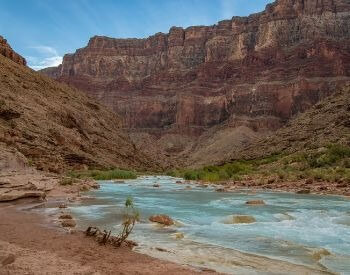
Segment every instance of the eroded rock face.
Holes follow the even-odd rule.
[[[7,42],[8,41],[1,36],[0,37],[0,54],[4,56],[21,65],[27,66],[26,65],[26,60],[21,56],[14,51]]]
[[[171,28],[168,34],[159,33],[146,39],[118,39],[96,36],[90,39],[87,47],[78,50],[73,54],[66,55],[61,66],[44,70],[46,74],[84,90],[111,108],[122,117],[124,126],[135,132],[148,132],[158,137],[158,143],[169,151],[181,151],[182,147],[174,149],[169,143],[176,144],[168,139],[164,142],[160,137],[178,134],[190,136],[198,136],[211,127],[225,123],[226,127],[235,128],[245,126],[256,132],[275,130],[280,127],[294,114],[304,111],[345,83],[350,81],[350,3],[346,0],[280,0],[267,6],[265,11],[248,17],[235,17],[212,26],[201,26],[184,29],[176,27]]]

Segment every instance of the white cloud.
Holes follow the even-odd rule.
[[[29,49],[33,49],[37,55],[38,56],[26,56],[26,58],[28,62],[29,67],[30,67],[35,70],[39,70],[44,68],[57,66],[61,64],[62,62],[63,57],[59,55],[56,49],[52,47],[48,46],[41,45],[39,46],[34,46]]]

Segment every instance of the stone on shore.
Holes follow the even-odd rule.
[[[2,263],[1,261],[2,266],[4,266],[14,263],[16,258],[15,255],[11,254],[10,254],[2,260]]]
[[[61,223],[62,227],[75,227],[76,225],[76,224],[75,220],[71,219],[64,219],[66,220],[62,220]]]
[[[5,189],[0,191],[0,202],[5,202],[14,201],[19,199],[28,198],[34,198],[43,199],[46,197],[46,193],[42,191],[24,190],[5,190]]]
[[[59,219],[73,219],[73,217],[69,214],[63,214],[59,216]]]

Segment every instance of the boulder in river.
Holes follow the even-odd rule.
[[[223,223],[228,224],[248,224],[256,222],[256,220],[253,216],[243,215],[232,215],[224,219]]]
[[[166,226],[170,226],[175,224],[174,220],[169,217],[168,215],[160,214],[158,215],[154,215],[150,217],[149,218],[150,221],[153,222],[161,224]]]
[[[264,200],[250,200],[245,203],[248,205],[258,206],[261,205],[265,205],[265,204]]]
[[[161,186],[158,184],[153,184],[153,187],[158,188]]]

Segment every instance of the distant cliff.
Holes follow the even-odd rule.
[[[305,110],[350,81],[350,2],[346,0],[280,0],[266,6],[265,11],[246,17],[235,17],[212,26],[199,26],[186,28],[172,27],[168,34],[159,33],[146,39],[118,39],[96,36],[91,39],[86,47],[64,57],[63,64],[56,68],[44,69],[43,73],[74,86],[95,97],[122,117],[124,126],[136,135],[147,133],[154,137],[152,144],[171,152],[183,150],[187,143],[187,138],[198,136],[215,127],[222,129],[237,129],[241,127],[248,129],[247,140],[254,135],[278,129],[293,115]]]

